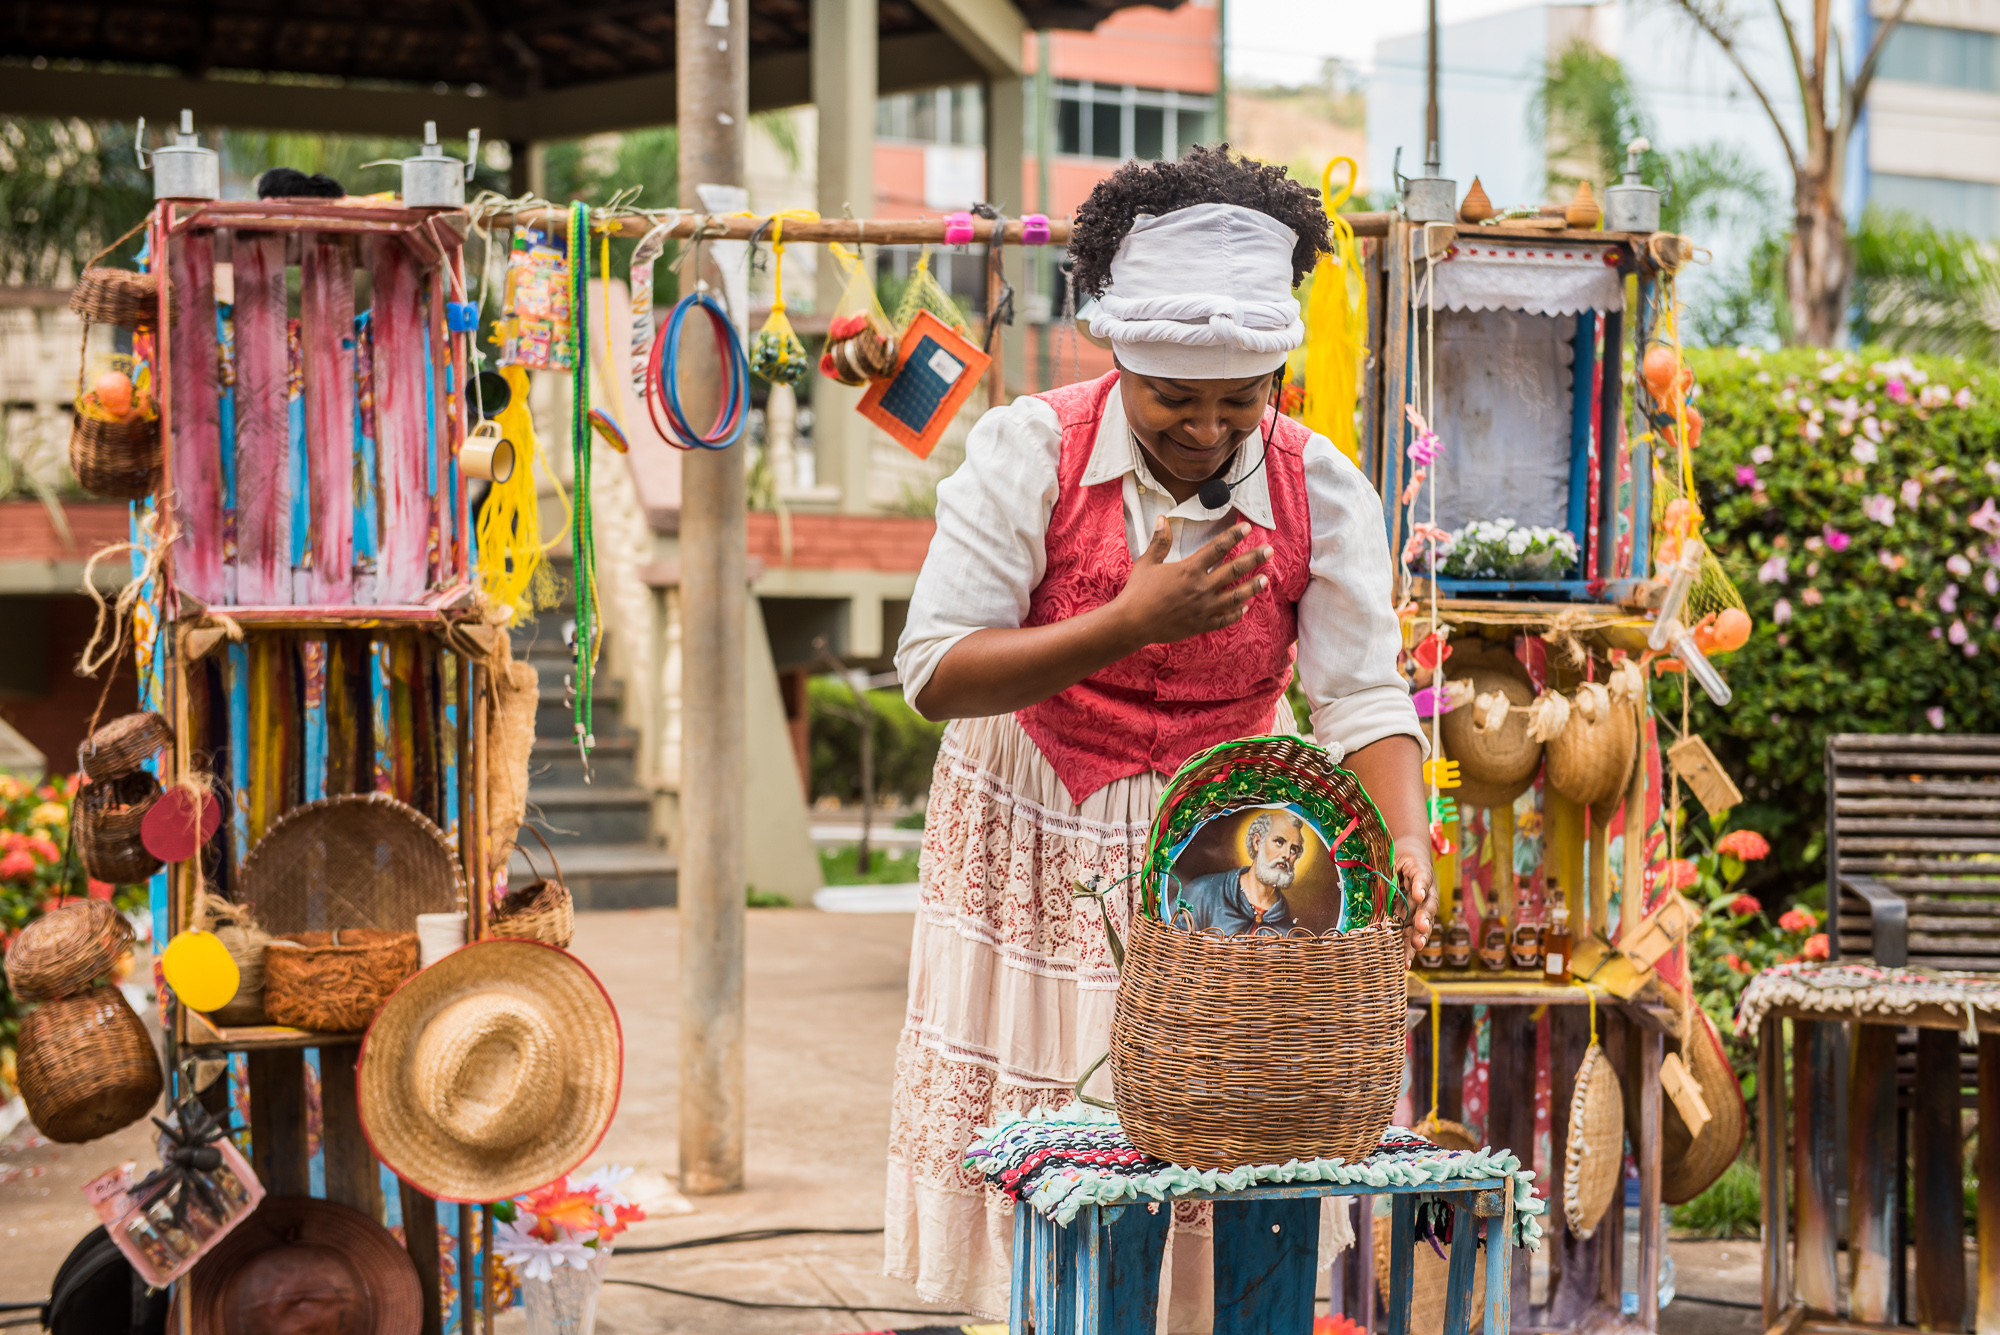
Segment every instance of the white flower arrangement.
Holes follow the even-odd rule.
[[[1559,528],[1523,526],[1504,518],[1473,522],[1452,533],[1437,545],[1432,559],[1436,574],[1446,577],[1486,579],[1535,580],[1558,578],[1577,564],[1579,549],[1576,539],[1567,531]]]

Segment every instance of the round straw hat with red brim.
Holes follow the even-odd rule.
[[[622,1033],[613,1003],[596,977],[573,955],[551,946],[523,939],[491,939],[460,948],[407,980],[381,1007],[363,1041],[357,1075],[359,1113],[366,1138],[379,1159],[410,1185],[441,1201],[487,1203],[531,1191],[574,1169],[594,1150],[607,1130],[619,1099],[623,1058]]]

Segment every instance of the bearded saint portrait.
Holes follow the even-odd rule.
[[[1304,819],[1291,810],[1263,810],[1251,822],[1245,836],[1251,863],[1191,878],[1182,884],[1174,923],[1190,930],[1232,935],[1265,932],[1285,933],[1295,925],[1295,916],[1285,894],[1294,884],[1300,858],[1306,848],[1307,828]]]

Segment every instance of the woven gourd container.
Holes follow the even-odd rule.
[[[85,270],[72,289],[68,303],[70,309],[88,323],[110,324],[132,329],[156,327],[158,320],[159,277],[155,274],[108,267],[93,267]],[[173,302],[171,288],[168,299]]]
[[[123,421],[107,421],[80,413],[74,417],[68,447],[69,467],[84,490],[107,498],[133,500],[147,498],[155,488],[162,461],[158,420],[135,416]]]
[[[147,879],[164,864],[144,846],[141,836],[142,819],[162,794],[157,778],[143,770],[87,784],[79,791],[73,807],[71,838],[79,859],[91,877],[114,884],[132,884]]]
[[[326,1033],[351,1033],[365,1030],[389,995],[418,969],[419,945],[416,933],[361,929],[299,933],[271,939],[265,946],[263,1006],[270,1023]]]
[[[117,987],[104,986],[36,1006],[22,1021],[17,1048],[18,1085],[32,1122],[43,1135],[62,1144],[95,1140],[138,1121],[149,1113],[164,1087],[161,1069],[148,1030]]]
[[[267,1023],[264,1002],[266,949],[271,938],[247,913],[230,906],[210,927],[238,968],[239,984],[235,997],[209,1016],[215,1023],[226,1026],[252,1026]]]
[[[563,882],[555,854],[539,831],[531,825],[527,827],[542,844],[549,857],[553,871],[550,878],[537,880],[509,893],[498,907],[491,924],[489,936],[536,940],[566,950],[573,938],[574,924],[573,898]],[[532,867],[532,858],[523,846],[522,851]]]
[[[1638,730],[1632,707],[1614,700],[1602,684],[1585,683],[1573,693],[1568,724],[1546,744],[1547,778],[1552,787],[1581,806],[1603,807],[1616,804],[1624,790],[1637,747]]]
[[[1460,765],[1460,786],[1449,794],[1463,806],[1490,808],[1508,806],[1530,786],[1542,764],[1543,746],[1528,736],[1527,715],[1519,711],[1532,703],[1535,694],[1523,668],[1503,650],[1481,654],[1472,662],[1453,662],[1450,678],[1470,681],[1474,690],[1474,701],[1447,712],[1439,723],[1444,756]],[[1495,726],[1487,727],[1485,702],[1497,693],[1509,707]]]
[[[122,716],[97,729],[79,750],[79,762],[86,775],[93,780],[111,779],[139,770],[146,761],[174,742],[174,735],[166,719],[158,712],[138,712]]]
[[[1359,1158],[1374,1150],[1393,1113],[1404,1066],[1405,958],[1402,929],[1384,882],[1392,863],[1391,844],[1378,812],[1353,775],[1334,764],[1327,752],[1295,737],[1265,737],[1224,744],[1190,760],[1166,787],[1150,836],[1141,899],[1125,955],[1112,1026],[1111,1068],[1120,1122],[1135,1147],[1174,1164],[1213,1169],[1323,1157]],[[1377,882],[1367,922],[1338,934],[1220,936],[1174,929],[1159,919],[1160,882],[1174,847],[1207,818],[1263,802],[1297,802],[1337,828],[1351,820]]]
[[[108,901],[96,899],[71,900],[27,925],[7,951],[4,966],[9,989],[19,1000],[32,1002],[49,1001],[89,989],[94,981],[110,973],[133,946],[134,934],[128,922]]]
[[[1747,1110],[1740,1087],[1712,1021],[1697,1008],[1693,1008],[1689,1034],[1680,1041],[1682,1057],[1699,1086],[1711,1116],[1699,1135],[1692,1135],[1673,1100],[1663,1100],[1662,1133],[1663,1155],[1662,1200],[1674,1206],[1694,1199],[1715,1182],[1741,1152],[1747,1131]]]
[[[1565,1218],[1573,1235],[1585,1241],[1594,1234],[1622,1181],[1624,1156],[1624,1111],[1621,1085],[1602,1048],[1594,1043],[1587,1050],[1576,1075],[1568,1125],[1562,1189]]]

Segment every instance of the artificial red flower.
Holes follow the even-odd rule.
[[[529,1232],[544,1241],[554,1241],[556,1226],[584,1233],[594,1233],[602,1223],[596,1191],[572,1191],[566,1175],[529,1195],[524,1209],[536,1217],[536,1226]]]
[[[1762,835],[1752,830],[1740,829],[1728,832],[1716,843],[1717,851],[1737,858],[1745,862],[1760,860],[1768,856],[1770,851],[1769,843]]]
[[[25,849],[17,848],[0,857],[0,880],[18,881],[32,878],[37,868],[37,864],[33,855]]]
[[[1815,960],[1826,960],[1829,955],[1829,945],[1827,933],[1816,933],[1806,940],[1803,950],[1804,958]]]
[[[1810,931],[1818,925],[1818,920],[1811,910],[1803,907],[1794,907],[1780,917],[1778,924],[1785,931]]]
[[[1731,913],[1739,915],[1749,915],[1759,913],[1761,909],[1761,904],[1755,897],[1747,894],[1739,894],[1730,901],[1728,908]]]
[[[609,1240],[624,1232],[630,1223],[643,1221],[646,1217],[645,1211],[637,1205],[612,1206],[613,1216],[612,1222],[600,1222],[598,1235],[601,1240]]]

